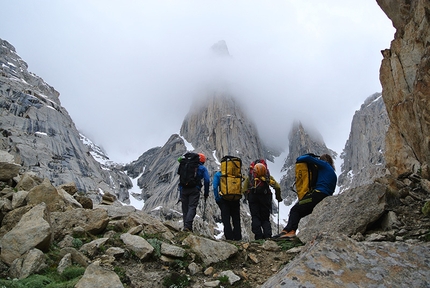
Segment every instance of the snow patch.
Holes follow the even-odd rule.
[[[180,136],[183,140],[187,149],[187,151],[193,151],[195,150],[191,143],[188,142],[184,137],[180,135]]]
[[[139,187],[137,183],[138,179],[142,176],[143,172],[140,175],[135,178],[133,178],[129,177],[133,185],[131,189],[128,190],[130,197],[130,205],[134,207],[138,210],[142,210],[142,209],[144,206],[144,200],[140,200],[134,197],[133,194],[137,194],[140,195],[141,193],[140,187]]]
[[[216,156],[216,150],[213,150],[212,155],[215,160],[215,162],[217,165],[221,165],[221,164],[217,157]]]
[[[217,231],[218,230],[222,232],[217,235],[214,235],[215,239],[220,240],[224,235],[224,231],[223,233],[224,227],[222,223],[216,223],[217,226],[216,227]]]

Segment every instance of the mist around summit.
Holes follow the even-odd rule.
[[[73,119],[78,129],[103,148],[113,161],[124,163],[134,160],[144,151],[163,144],[176,130],[189,110],[194,98],[201,97],[203,91],[216,87],[228,89],[241,101],[260,132],[260,136],[279,147],[288,145],[288,132],[294,119],[307,120],[310,126],[316,127],[330,147],[340,153],[348,136],[352,116],[367,96],[381,90],[378,74],[381,57],[380,50],[388,47],[394,31],[390,22],[374,1],[363,1],[358,8],[354,1],[312,1],[303,2],[273,1],[260,3],[245,1],[220,1],[205,3],[198,1],[175,2],[157,1],[118,2],[80,1],[51,3],[44,1],[37,3],[18,1],[1,3],[4,12],[0,35],[16,47],[19,54],[37,74],[61,92],[60,100]],[[213,59],[209,48],[220,39],[227,43],[230,59]]]

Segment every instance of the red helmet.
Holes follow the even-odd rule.
[[[267,170],[264,164],[260,163],[256,163],[258,164],[255,164],[254,169],[255,174],[257,177],[261,177],[266,176]]]
[[[205,163],[206,159],[205,155],[201,153],[198,153],[199,157],[199,161],[203,164]]]

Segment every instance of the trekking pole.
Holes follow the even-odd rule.
[[[206,221],[205,213],[206,209],[206,200],[207,200],[205,197],[204,201],[203,216],[202,218],[203,222]]]
[[[278,223],[278,235],[280,233],[279,230],[279,225],[280,211],[280,204],[279,203],[281,202],[278,202],[278,220],[277,218],[278,222],[277,225]]]
[[[178,200],[176,204],[179,204],[177,203],[181,202],[181,189],[178,183],[177,190],[178,196]]]

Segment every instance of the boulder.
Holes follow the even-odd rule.
[[[41,184],[43,181],[44,180],[40,178],[35,175],[34,173],[30,172],[26,172],[22,175],[21,175],[19,180],[15,188],[19,190],[29,191],[36,186]]]
[[[161,221],[145,213],[140,211],[135,211],[137,212],[131,213],[127,219],[127,223],[129,227],[132,227],[140,225],[143,227],[143,231],[140,233],[151,234],[161,234],[162,237],[169,240],[173,238],[173,235],[167,227],[163,225]]]
[[[336,232],[351,235],[358,233],[364,233],[367,227],[380,218],[385,212],[385,210],[388,206],[387,200],[389,198],[386,186],[379,183],[375,183],[364,186],[355,188],[348,190],[341,194],[327,197],[316,206],[311,214],[300,221],[298,237],[302,242],[307,243],[317,236],[321,232]]]
[[[201,259],[205,265],[210,265],[213,263],[217,263],[225,260],[232,256],[238,252],[238,248],[234,245],[227,242],[221,241],[217,241],[197,236],[192,234],[183,240],[183,245],[189,245],[192,251],[199,255]]]
[[[143,238],[139,236],[128,234],[130,233],[125,233],[120,236],[121,239],[124,243],[128,249],[135,252],[136,255],[139,259],[144,260],[148,259],[152,254],[154,250],[154,248]]]
[[[346,236],[335,232],[321,233],[305,246],[303,250],[278,273],[270,278],[261,286],[262,288],[281,287],[427,287],[430,276],[430,271],[427,260],[430,256],[430,243],[419,243],[411,244],[403,242],[357,242]]]
[[[87,267],[83,276],[76,285],[75,288],[92,288],[96,287],[111,288],[117,288],[124,287],[116,273],[110,270],[108,270],[100,266],[100,262],[96,261]]]
[[[65,235],[69,234],[72,230],[76,228],[81,227],[84,231],[93,235],[97,235],[103,232],[106,228],[109,222],[109,218],[106,211],[102,209],[91,209],[77,208],[72,210],[61,212],[55,212],[51,213],[51,217],[53,225],[55,239],[59,240],[63,239]]]
[[[15,259],[20,257],[33,248],[38,248],[44,252],[48,252],[52,239],[52,231],[50,223],[49,214],[47,207],[45,203],[41,203],[33,208],[25,214],[22,217],[16,226],[12,230],[5,234],[1,240],[2,246],[0,258],[1,260],[10,265]]]
[[[50,212],[59,211],[64,211],[68,205],[63,195],[59,193],[56,188],[52,185],[48,179],[44,179],[44,181],[39,185],[31,189],[28,194],[26,200],[29,205],[36,205],[43,202],[46,204]]]

